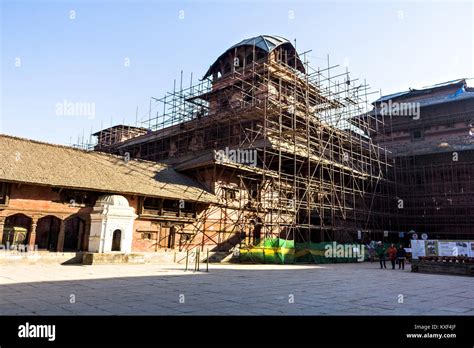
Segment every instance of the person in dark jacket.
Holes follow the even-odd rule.
[[[406,256],[406,252],[402,245],[400,245],[397,251],[397,257],[399,266],[399,270],[401,268],[403,271],[404,269]]]
[[[380,267],[381,269],[385,268],[386,270],[386,260],[385,255],[386,249],[382,243],[383,242],[378,242],[378,244],[376,250],[377,255],[379,258],[380,263]]]

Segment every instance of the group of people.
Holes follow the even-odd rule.
[[[369,254],[369,258],[372,263],[375,258],[375,255],[377,255],[379,259],[381,269],[386,269],[386,259],[387,255],[391,263],[393,270],[397,262],[398,264],[398,268],[404,270],[406,257],[406,252],[403,245],[399,245],[398,249],[393,243],[387,250],[381,241],[376,243],[372,241],[368,244]]]

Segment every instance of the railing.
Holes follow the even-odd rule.
[[[191,260],[194,256],[194,272],[199,271],[200,271],[200,266],[201,262],[200,257],[201,252],[199,248],[197,248],[193,251],[187,250],[186,257],[186,262],[185,271],[187,271],[189,266],[190,258],[191,256]],[[206,253],[206,272],[209,272],[209,251],[207,248]]]

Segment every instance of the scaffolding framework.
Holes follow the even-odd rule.
[[[303,53],[304,72],[296,67],[296,59],[289,59],[284,51],[276,51],[274,56],[248,62],[233,67],[230,72],[216,79],[206,79],[188,87],[183,86],[182,77],[178,87],[160,99],[153,98],[155,113],[142,123],[152,133],[124,142],[98,144],[95,149],[116,153],[128,152],[133,157],[181,166],[189,164],[184,170],[197,180],[208,184],[208,188],[221,198],[220,213],[208,211],[200,215],[200,220],[194,224],[195,236],[202,232],[202,238],[191,238],[188,242],[189,246],[204,245],[210,240],[220,242],[237,233],[245,232],[245,242],[255,243],[262,238],[278,237],[303,242],[330,240],[351,241],[356,239],[357,233],[380,233],[390,225],[390,212],[394,206],[394,195],[386,174],[390,165],[387,150],[375,144],[368,135],[376,133],[383,127],[383,118],[370,119],[368,96],[374,93],[365,82],[350,78],[348,70],[328,64],[323,68],[312,68]],[[255,152],[256,158],[254,165],[231,160],[217,161],[211,156],[224,149]]]

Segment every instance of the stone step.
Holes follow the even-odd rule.
[[[88,265],[95,264],[118,264],[122,263],[137,264],[142,264],[146,263],[155,264],[170,264],[175,263],[182,264],[186,264],[186,257],[188,254],[188,263],[191,268],[194,263],[196,255],[194,251],[176,251],[171,249],[155,252],[144,252],[128,253],[118,252],[100,253],[78,252],[51,252],[45,251],[23,252],[12,252],[0,251],[0,264],[84,264]],[[234,262],[238,260],[233,253],[209,251],[209,263],[219,263]],[[206,251],[200,251],[199,258],[201,263],[205,263],[207,256]]]
[[[140,253],[130,253],[114,252],[100,253],[84,252],[82,262],[84,265],[105,264],[122,264],[126,263],[135,264],[145,264],[145,256]]]

